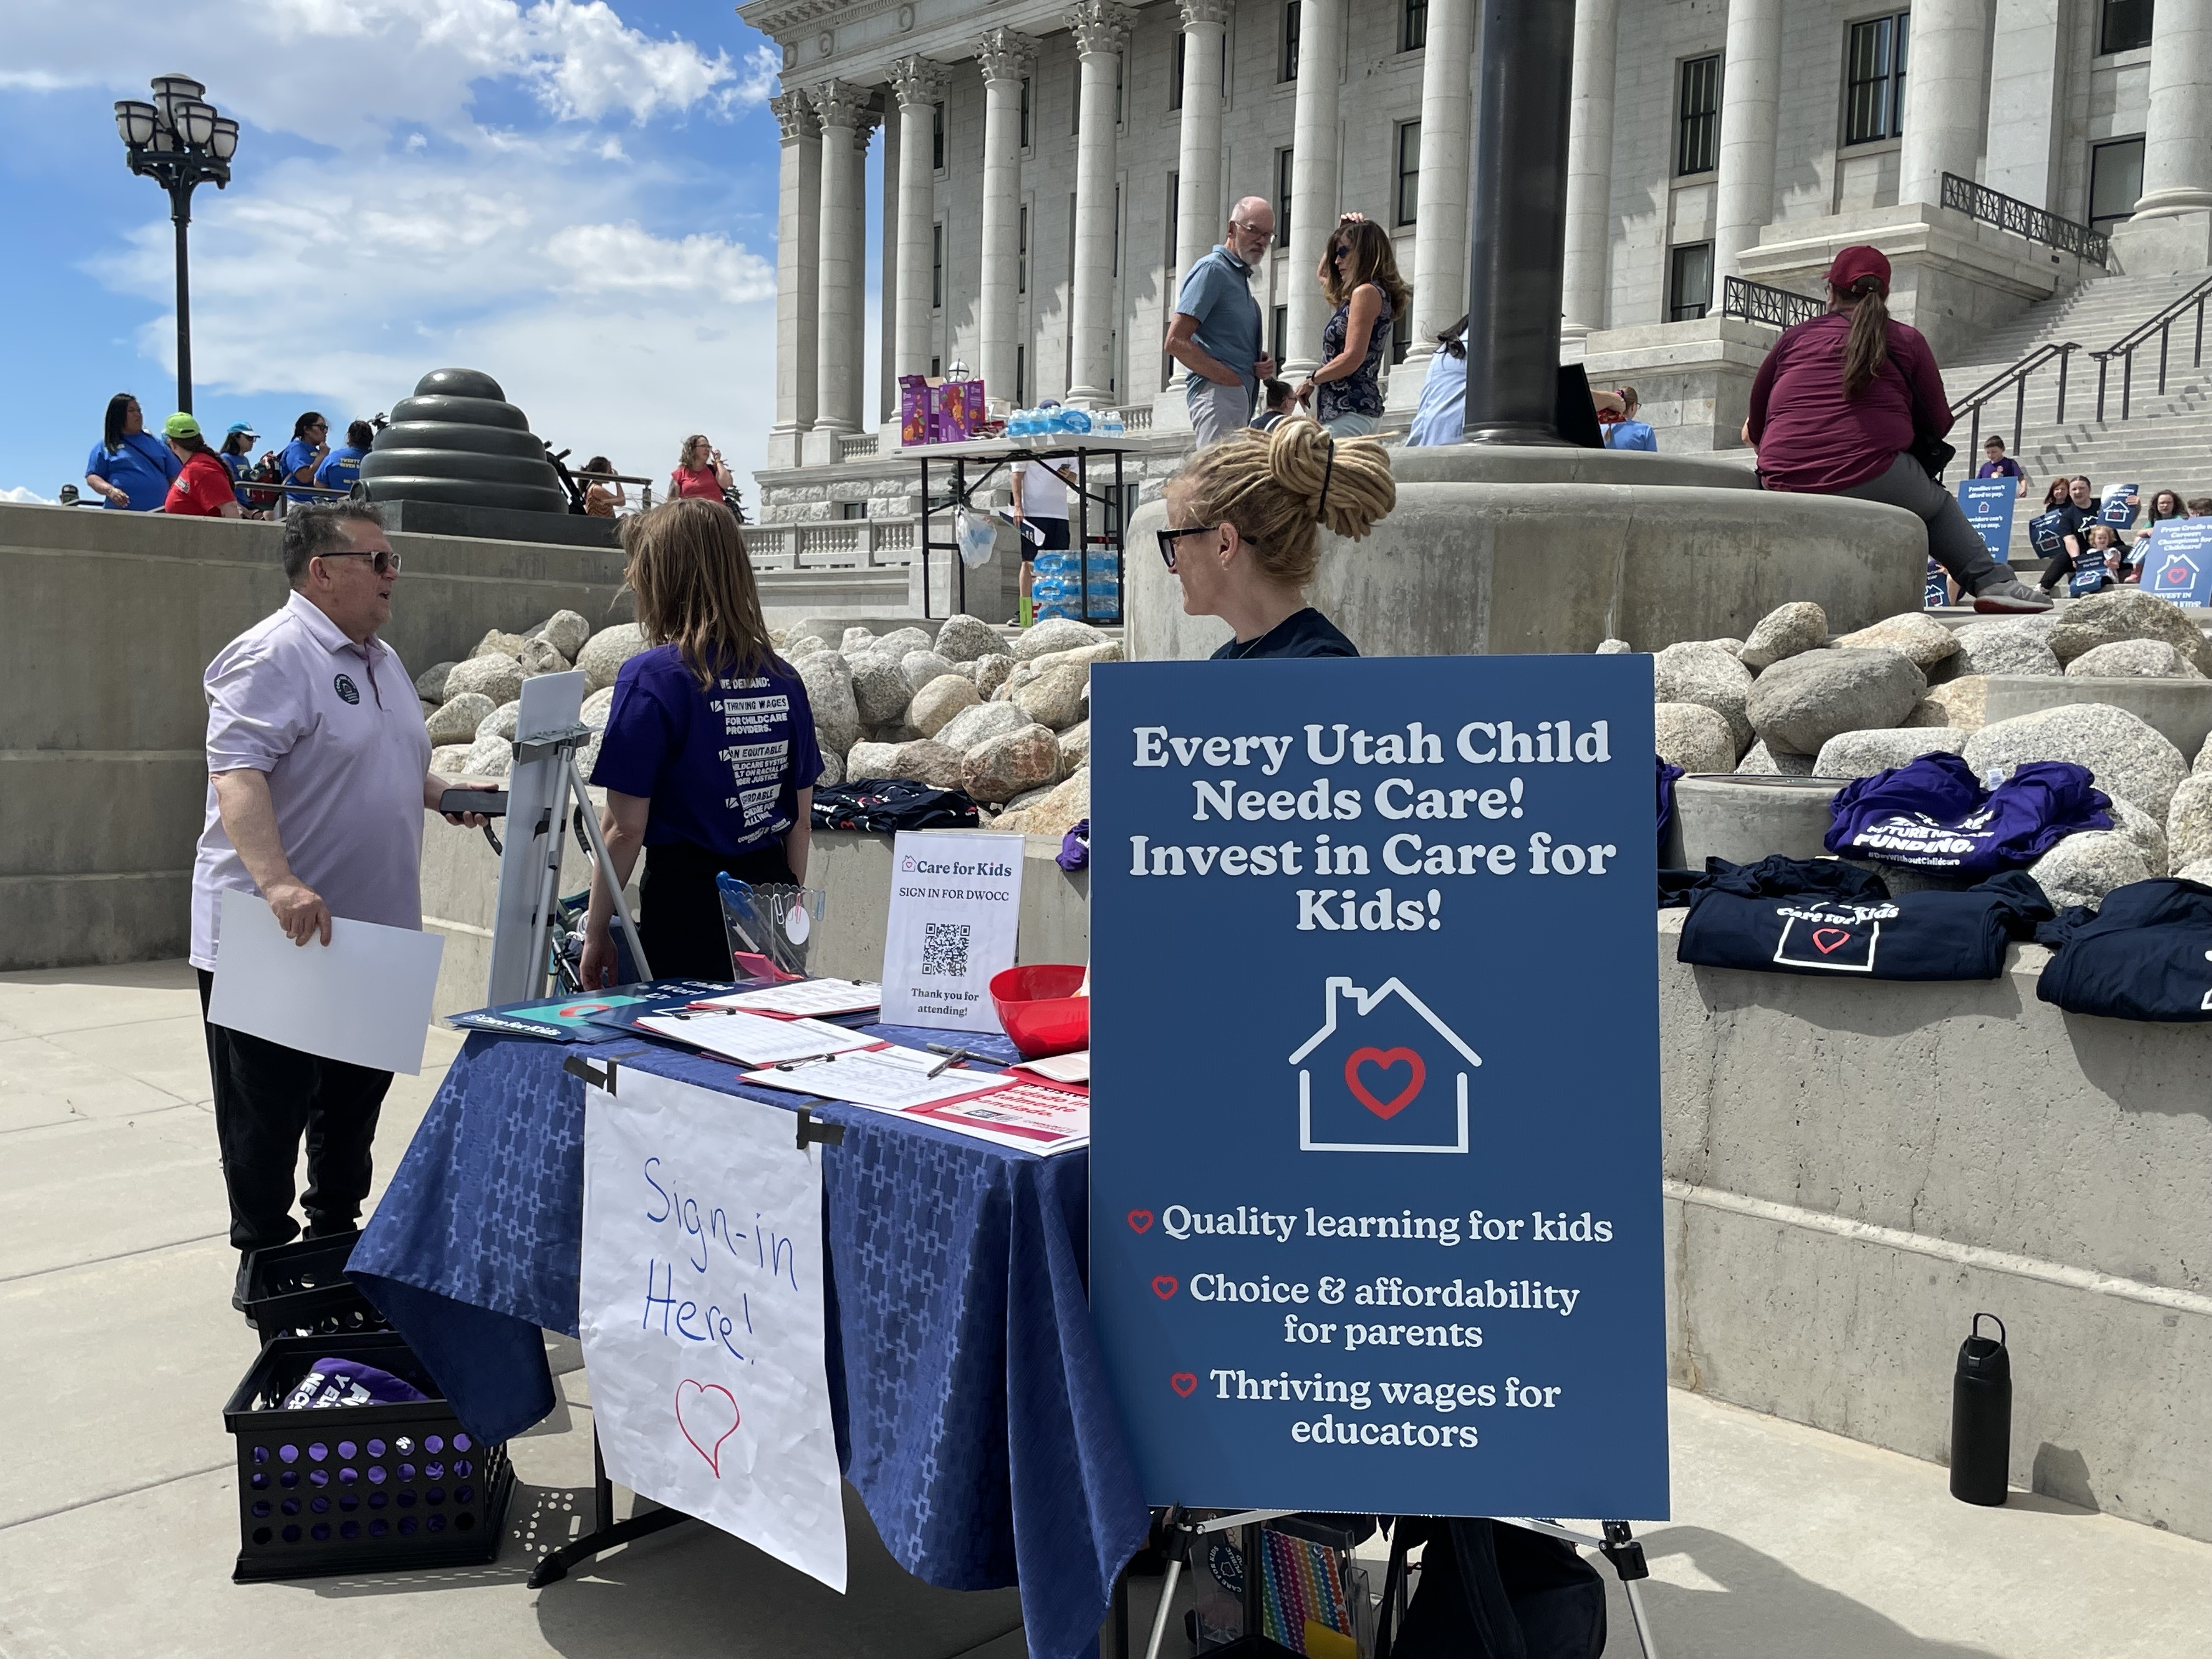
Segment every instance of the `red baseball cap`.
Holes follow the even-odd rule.
[[[1855,283],[1869,276],[1877,280],[1878,292],[1887,298],[1892,273],[1890,263],[1879,249],[1867,245],[1847,246],[1838,253],[1826,275],[1826,282],[1835,289],[1847,293]]]

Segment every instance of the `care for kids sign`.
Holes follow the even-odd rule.
[[[901,832],[896,836],[882,988],[881,1018],[885,1023],[996,1032],[1002,1030],[988,991],[990,978],[1014,964],[1023,865],[1021,840],[1008,835]]]
[[[1651,659],[1596,655],[1097,665],[1093,672],[1092,1308],[1149,1503],[1352,1512],[1664,1519],[1668,1510],[1656,959],[1650,921],[1656,860]]]

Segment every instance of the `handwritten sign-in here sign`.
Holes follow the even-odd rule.
[[[598,1429],[610,1478],[635,1492],[719,1527],[842,1592],[848,1572],[839,1474],[825,1376],[820,1146],[796,1149],[792,1114],[773,1107],[624,1068],[615,1095],[587,1091],[580,1325]]]

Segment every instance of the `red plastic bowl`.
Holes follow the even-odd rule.
[[[1036,1059],[1085,1049],[1089,1044],[1090,998],[1074,995],[1088,971],[1081,965],[1035,964],[1014,967],[994,975],[988,987],[1004,1030],[1024,1059]]]

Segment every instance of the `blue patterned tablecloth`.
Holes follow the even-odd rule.
[[[816,1102],[816,1115],[846,1127],[843,1145],[824,1149],[825,1240],[830,1297],[827,1364],[841,1460],[894,1559],[924,1582],[960,1591],[1020,1585],[1029,1650],[1044,1659],[1092,1652],[1116,1575],[1145,1539],[1149,1522],[1096,1344],[1087,1305],[1087,1151],[1042,1158],[854,1107]],[[539,1328],[577,1334],[585,1085],[561,1066],[576,1054],[795,1109],[796,1097],[741,1085],[730,1062],[644,1039],[587,1048],[476,1032],[456,1060],[353,1255],[350,1272],[438,1380],[465,1425],[489,1442],[509,1437],[544,1417],[555,1402]],[[945,1034],[869,1026],[872,1032],[917,1045]]]

